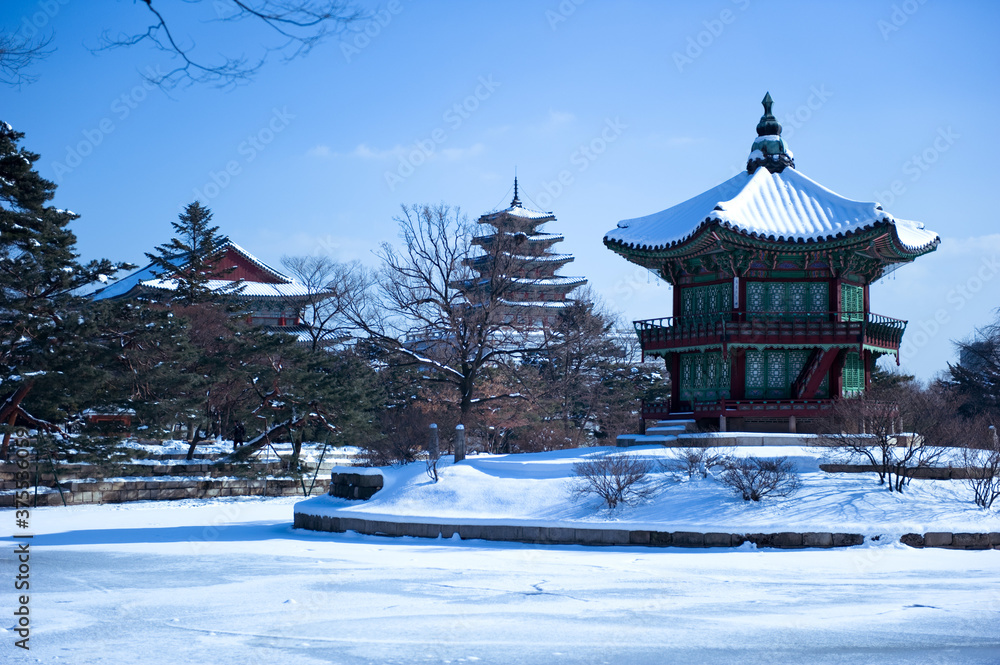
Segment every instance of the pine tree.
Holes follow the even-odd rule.
[[[42,178],[33,167],[40,156],[17,145],[24,135],[5,123],[0,123],[0,393],[8,395],[18,392],[18,387],[30,386],[49,371],[67,344],[72,341],[72,335],[67,336],[69,321],[76,326],[81,313],[76,309],[82,300],[72,295],[74,291],[129,266],[102,260],[81,264],[75,251],[76,237],[67,226],[78,217],[75,213],[48,205],[55,192],[55,184]]]
[[[214,260],[216,252],[227,239],[218,233],[219,226],[210,226],[213,212],[196,201],[187,206],[172,225],[177,235],[167,243],[156,247],[156,252],[146,254],[162,278],[176,280],[177,286],[172,299],[185,305],[191,305],[211,301],[214,293],[209,285],[210,280],[220,278],[233,269],[220,269]]]

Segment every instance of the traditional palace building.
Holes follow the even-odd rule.
[[[479,218],[478,223],[490,228],[489,233],[474,238],[473,243],[483,248],[483,253],[469,261],[470,267],[478,273],[481,282],[488,283],[490,274],[495,270],[494,262],[502,261],[506,269],[513,271],[513,289],[505,294],[509,322],[525,324],[535,328],[553,324],[559,312],[571,302],[567,297],[569,292],[587,283],[586,278],[559,276],[555,274],[558,269],[575,259],[572,255],[553,253],[553,246],[564,239],[562,235],[539,232],[538,227],[557,218],[551,213],[532,210],[523,206],[519,198],[517,180],[515,177],[513,198],[509,207],[502,210],[485,214]],[[494,251],[490,251],[492,246],[498,242],[502,244]]]
[[[650,269],[673,286],[673,316],[634,323],[645,355],[662,355],[669,370],[672,390],[669,403],[644,405],[643,418],[718,420],[721,429],[734,429],[810,431],[836,398],[859,393],[867,387],[876,358],[891,353],[897,357],[906,322],[870,312],[869,285],[898,267],[936,249],[941,239],[920,223],[895,218],[876,203],[846,199],[800,173],[784,140],[768,93],[745,171],[694,198],[649,216],[621,221],[604,239],[605,246],[632,262]]]
[[[300,311],[315,295],[310,293],[307,287],[261,261],[241,246],[226,238],[219,246],[213,257],[213,263],[220,273],[207,284],[220,301],[237,300],[246,313],[248,324],[282,329],[286,332],[294,334],[301,331]],[[95,292],[92,297],[96,300],[106,299],[161,298],[177,289],[177,282],[172,275],[162,274],[162,269],[151,264],[122,278]],[[187,256],[177,256],[177,272],[184,273]]]

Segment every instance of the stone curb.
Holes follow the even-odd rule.
[[[1000,550],[1000,532],[978,533],[927,532],[923,534],[909,533],[902,536],[899,541],[913,548],[936,548],[966,550],[986,550],[991,549]]]
[[[350,530],[364,535],[401,536],[428,538],[450,538],[457,533],[462,540],[470,539],[552,545],[570,544],[608,546],[634,545],[651,547],[724,548],[737,547],[748,541],[760,547],[788,549],[851,547],[863,544],[865,536],[858,534],[811,532],[806,533],[732,534],[728,533],[672,532],[641,530],[503,525],[446,524],[395,522],[350,517],[320,516],[295,512],[293,527],[310,530],[342,533]]]

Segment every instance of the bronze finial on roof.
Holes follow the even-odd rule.
[[[752,174],[762,165],[773,173],[779,173],[787,167],[795,167],[793,156],[781,136],[782,128],[772,112],[773,100],[768,91],[761,102],[765,111],[756,127],[757,137],[753,143],[752,150],[747,165],[747,171]]]

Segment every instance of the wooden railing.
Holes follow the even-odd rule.
[[[644,351],[723,342],[764,343],[786,343],[795,342],[823,344],[828,343],[861,343],[897,350],[908,322],[876,314],[840,311],[822,312],[732,312],[667,317],[633,322]]]
[[[668,419],[671,414],[691,418],[713,417],[719,415],[762,416],[760,417],[793,415],[812,416],[827,412],[833,406],[833,400],[829,399],[724,399],[713,402],[681,402],[678,411],[672,411],[669,402],[642,402],[642,419]]]

